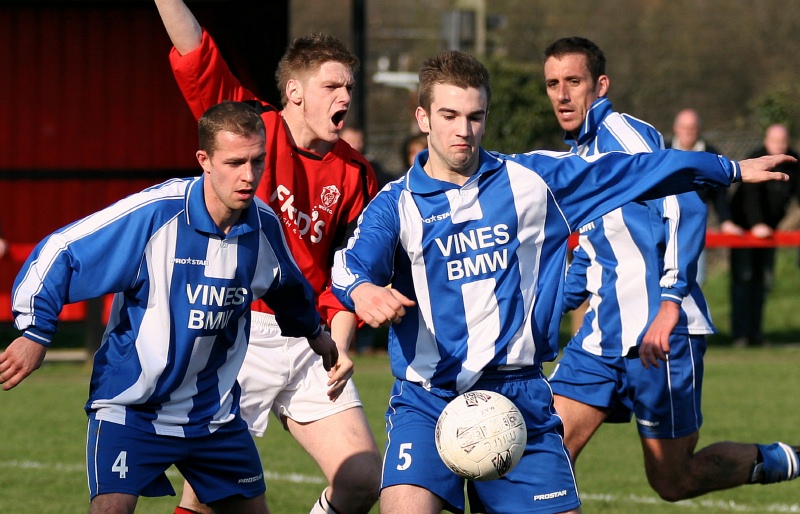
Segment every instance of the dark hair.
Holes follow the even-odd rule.
[[[297,38],[289,45],[278,64],[275,74],[277,85],[281,95],[281,102],[284,107],[289,103],[285,91],[288,80],[304,77],[307,73],[315,71],[328,62],[338,62],[348,67],[353,74],[359,69],[359,59],[335,36],[322,34],[312,34]]]
[[[438,84],[446,84],[456,86],[465,89],[471,87],[485,90],[487,99],[487,110],[491,100],[491,94],[490,74],[484,65],[471,55],[458,51],[445,51],[425,60],[419,73],[418,105],[428,113],[433,99],[433,87]]]
[[[199,148],[211,156],[216,149],[216,135],[223,131],[231,132],[237,135],[246,136],[260,132],[265,135],[265,125],[255,108],[243,102],[225,101],[208,108],[198,121]]]
[[[606,59],[602,50],[594,43],[586,38],[578,37],[568,37],[557,40],[546,48],[544,54],[546,60],[551,57],[560,58],[565,55],[574,54],[580,54],[586,57],[587,66],[593,80],[596,84],[600,76],[606,74]]]

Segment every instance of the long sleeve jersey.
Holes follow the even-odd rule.
[[[680,304],[680,318],[673,332],[687,334],[709,334],[714,332],[707,303],[696,280],[697,262],[704,245],[706,222],[706,206],[695,191],[653,200],[631,202],[579,228],[579,243],[567,272],[564,310],[575,309],[588,297],[589,305],[579,330],[569,343],[581,345],[586,351],[597,355],[614,356],[627,355],[630,349],[639,345],[647,329],[657,314],[663,300]],[[567,136],[565,141],[572,146],[572,152],[584,156],[617,151],[628,153],[652,152],[664,149],[663,137],[654,127],[629,115],[614,112],[608,98],[599,98],[591,106],[577,140]]]
[[[344,309],[329,292],[330,270],[335,250],[344,244],[349,224],[354,224],[359,214],[377,191],[377,183],[374,172],[366,159],[341,139],[325,157],[295,146],[279,111],[244,88],[231,72],[210,35],[203,30],[201,46],[182,56],[174,47],[170,54],[171,65],[178,84],[194,116],[198,119],[210,107],[225,100],[246,101],[257,107],[266,126],[266,168],[256,194],[268,204],[280,218],[288,244],[301,270],[318,296],[318,310],[328,323],[335,313]],[[254,310],[270,312],[269,307],[257,301]]]
[[[506,155],[481,151],[478,171],[462,186],[433,179],[423,171],[429,151],[421,152],[407,175],[382,189],[362,214],[359,224],[346,249],[337,252],[333,273],[333,292],[348,309],[354,309],[351,293],[360,283],[388,284],[417,303],[389,332],[389,351],[393,376],[418,383],[429,390],[466,391],[488,366],[534,366],[554,359],[557,354],[568,237],[578,227],[640,197],[655,198],[696,189],[707,183],[727,185],[741,176],[738,164],[718,155],[670,151],[629,155],[616,152],[588,157],[556,152],[536,152],[520,155]]]
[[[280,221],[268,206],[256,199],[226,235],[220,231],[205,208],[203,178],[177,179],[144,190],[53,233],[37,245],[15,280],[12,299],[16,327],[31,339],[47,346],[57,327],[57,316],[64,304],[115,293],[110,318],[94,362],[86,411],[97,418],[147,431],[181,437],[203,436],[231,420],[238,410],[239,386],[235,380],[246,352],[250,320],[250,303],[261,297],[273,308],[283,333],[296,336],[316,336],[320,330],[320,319],[315,309],[313,291],[296,266],[283,238]]]

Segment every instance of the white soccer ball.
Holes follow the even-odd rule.
[[[446,406],[438,419],[435,430],[435,443],[439,454],[445,464],[456,474],[464,478],[479,481],[493,480],[506,474],[517,465],[523,454],[527,440],[526,424],[519,410],[507,397],[493,391],[475,390],[463,394],[457,397]]]

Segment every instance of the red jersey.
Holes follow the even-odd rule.
[[[366,159],[340,138],[331,151],[325,156],[294,146],[279,111],[244,88],[231,72],[210,35],[204,30],[200,47],[182,56],[173,48],[170,54],[170,61],[178,84],[194,116],[198,119],[209,107],[226,100],[250,102],[260,111],[266,127],[266,168],[256,194],[274,210],[282,222],[288,245],[300,269],[311,284],[317,296],[319,313],[329,323],[335,313],[345,309],[328,290],[333,254],[337,248],[343,244],[349,224],[355,222],[360,213],[377,191],[377,183],[374,171]],[[260,299],[252,307],[258,311],[271,312]]]

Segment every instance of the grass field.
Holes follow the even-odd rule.
[[[767,335],[775,344],[763,348],[731,349],[727,344],[727,280],[724,271],[713,274],[706,288],[716,321],[723,333],[712,339],[707,355],[703,401],[704,421],[699,447],[716,441],[771,442],[779,438],[795,444],[800,443],[800,397],[797,393],[798,366],[800,362],[800,320],[796,314],[800,301],[800,272],[796,264],[796,251],[781,253],[776,286],[768,304]],[[0,392],[0,512],[54,514],[87,512],[88,504],[83,452],[86,420],[83,410],[90,371],[88,365],[72,363],[47,363],[12,392]],[[768,486],[746,486],[671,505],[659,500],[646,483],[635,425],[605,425],[582,454],[577,473],[586,513],[735,513],[800,512],[800,481]],[[274,421],[264,438],[258,440],[268,484],[267,498],[274,514],[305,514],[324,485],[323,478],[313,462]],[[386,356],[365,356],[356,358],[356,380],[369,420],[381,446],[384,442],[383,415],[392,380]],[[170,513],[176,502],[176,498],[141,498],[137,513]],[[170,474],[177,490],[182,480],[175,472]]]

